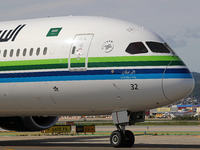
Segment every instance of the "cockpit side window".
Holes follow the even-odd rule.
[[[146,42],[146,43],[152,52],[157,53],[170,53],[170,51],[163,43],[153,42]]]
[[[135,43],[130,43],[126,50],[125,51],[130,54],[134,54],[147,53],[148,51],[144,44],[141,42],[133,42]]]
[[[173,53],[171,54],[176,54],[174,50],[166,43],[163,44]]]

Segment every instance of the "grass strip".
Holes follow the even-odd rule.
[[[93,133],[80,133],[78,134],[73,131],[74,132],[64,133],[59,133],[61,134],[55,133],[50,133],[46,134],[39,132],[33,133],[35,132],[0,132],[0,136],[45,136],[43,135],[50,136],[55,136],[59,135],[66,136],[108,136],[113,132],[111,131],[96,131],[96,132],[92,134]],[[200,135],[200,131],[131,131],[133,132],[135,136],[146,135],[150,135],[154,136],[161,135],[197,135],[195,136]]]
[[[200,127],[200,121],[198,122],[197,120],[196,122],[192,121],[191,122],[189,121],[169,121],[165,122],[161,121],[163,122],[142,122],[134,124],[136,125],[140,125],[144,126],[145,124],[145,126],[152,125],[150,126],[158,125],[162,125],[160,126],[165,125],[189,125],[187,126],[192,125],[199,125]],[[99,122],[101,123],[93,122],[75,122],[74,125],[89,125],[104,126],[114,126],[114,124],[110,122]]]

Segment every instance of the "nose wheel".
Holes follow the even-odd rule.
[[[126,137],[125,141],[125,145],[123,146],[128,147],[132,147],[134,145],[135,141],[135,137],[133,133],[129,130],[125,130],[125,137]]]
[[[135,141],[135,139],[134,134],[130,131],[129,130],[121,131],[120,131],[117,130],[113,131],[110,137],[110,142],[113,147],[132,147]]]

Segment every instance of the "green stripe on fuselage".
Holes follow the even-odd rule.
[[[110,62],[94,63],[88,63],[88,67],[90,68],[91,66],[91,68],[98,67],[121,67],[128,66],[126,67],[135,66],[133,67],[138,66],[169,66],[167,65],[171,62],[169,61],[135,61],[133,62]],[[183,66],[184,64],[183,62],[179,61],[174,61],[174,62],[169,65],[172,66],[177,66],[175,65],[181,66],[179,65]]]
[[[91,62],[95,63],[93,62],[130,62],[135,61],[133,62],[138,61],[173,61],[171,60],[177,61],[181,61],[181,59],[177,56],[125,56],[121,57],[92,57],[88,58],[88,62],[90,63]]]
[[[64,64],[68,63],[68,59],[66,58],[64,59],[49,59],[35,60],[31,60],[15,61],[6,61],[0,62],[0,67],[9,66],[21,66],[36,65],[43,65],[58,64]]]
[[[68,68],[68,64],[42,64],[40,65],[32,65],[16,66],[0,66],[0,71],[8,71],[23,70],[38,70],[42,69],[40,70],[47,69],[55,69],[64,68]]]
[[[122,56],[118,57],[89,57],[88,60],[88,68],[101,67],[117,67],[144,66],[166,66],[168,65],[173,66],[177,65],[179,66],[183,66],[185,65],[178,56],[126,56],[120,57]],[[68,58],[60,59],[53,59],[33,60],[13,61],[8,61],[0,62],[0,71],[5,71],[24,70],[28,70],[51,69],[68,68]],[[71,58],[71,62],[70,66],[73,67],[85,67],[85,58],[80,58],[79,60],[76,58]],[[170,63],[172,59],[173,61],[174,62]]]
[[[51,69],[64,68],[68,68],[68,59],[45,59],[41,60],[31,60],[15,61],[8,61],[0,62],[0,71],[9,71],[13,70],[11,71],[18,70],[32,70],[47,69]]]
[[[70,61],[70,67],[73,67],[71,68],[75,67],[76,68],[81,67],[85,67],[85,60],[87,59],[83,58],[77,58],[79,59],[75,58],[71,58]]]
[[[126,56],[122,57],[96,57],[88,58],[88,65],[89,69],[91,67],[112,67],[137,66],[168,66],[171,61],[173,60],[173,61],[170,65],[170,66],[181,65],[181,66],[185,65],[178,56]]]

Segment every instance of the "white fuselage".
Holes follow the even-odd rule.
[[[192,91],[194,84],[193,78],[184,63],[171,51],[167,53],[152,52],[146,42],[152,42],[165,43],[159,36],[135,24],[113,19],[98,17],[59,17],[57,18],[51,18],[28,20],[5,22],[0,23],[0,59],[0,116],[38,116],[83,115],[110,114],[115,111],[126,110],[133,112],[143,111],[149,109],[166,105],[182,99]],[[130,54],[125,51],[130,43],[139,42],[144,44],[147,50],[145,53]]]

